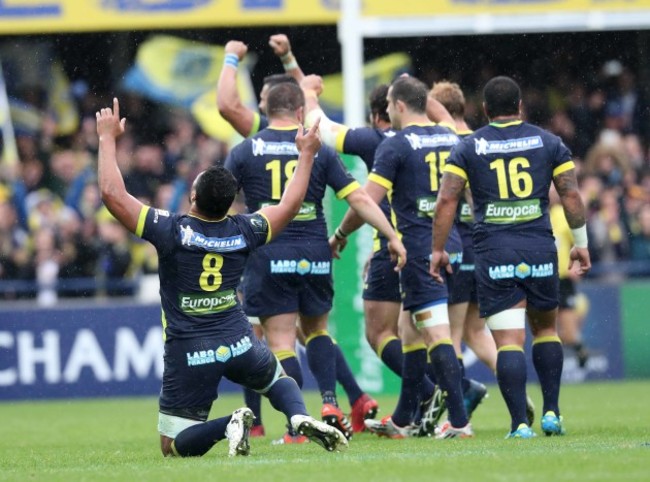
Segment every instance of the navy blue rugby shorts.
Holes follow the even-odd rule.
[[[491,249],[484,252],[476,253],[475,268],[480,316],[487,317],[509,309],[526,298],[528,306],[540,311],[552,310],[558,306],[559,282],[557,267],[557,253],[549,251],[534,251],[503,249]]]
[[[463,237],[462,260],[454,270],[454,275],[448,278],[449,286],[449,305],[470,302],[477,303],[477,294],[475,272],[475,257],[472,243],[470,239],[468,244]]]
[[[364,282],[363,299],[371,301],[401,302],[399,275],[395,270],[395,264],[390,258],[390,254],[385,247],[374,253],[370,261],[369,266]]]
[[[332,264],[330,247],[326,241],[315,244],[292,245],[280,244],[267,246],[252,253],[247,262],[242,283],[244,298],[244,310],[248,316],[265,317],[287,313],[298,312],[307,316],[319,316],[331,310],[334,291],[331,268]]]
[[[219,382],[223,376],[234,382],[255,390],[265,389],[273,380],[277,367],[277,359],[265,344],[256,338],[249,323],[242,323],[243,330],[238,335],[225,338],[217,336],[204,336],[186,339],[171,338],[166,340],[164,350],[164,369],[161,393],[159,400],[160,412],[171,415],[203,421],[208,417],[213,401],[217,399]]]

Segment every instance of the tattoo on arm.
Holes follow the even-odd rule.
[[[575,170],[571,169],[558,175],[553,178],[554,184],[559,195],[562,203],[567,221],[571,229],[575,229],[581,227],[586,223],[585,210],[577,185],[577,180]]]
[[[465,179],[457,175],[450,173],[444,173],[442,177],[440,190],[437,197],[440,197],[452,199],[459,200],[463,191],[465,187],[466,183]]]

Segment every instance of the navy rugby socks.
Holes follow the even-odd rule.
[[[289,423],[292,416],[297,415],[308,415],[300,390],[294,379],[289,377],[283,376],[278,379],[265,394],[268,398],[273,408],[285,414]]]
[[[262,425],[261,406],[261,395],[253,390],[248,388],[244,387],[244,400],[247,407],[251,409],[255,417],[253,424],[255,426]]]
[[[386,366],[397,375],[401,377],[402,375],[403,356],[402,349],[402,344],[400,339],[394,336],[383,339],[377,350],[377,354]]]
[[[317,382],[320,392],[323,397],[327,396],[328,400],[322,402],[337,405],[335,396],[336,384],[336,355],[333,341],[327,331],[323,330],[319,330],[308,336],[305,344],[309,367]]]
[[[559,396],[563,363],[563,351],[561,342],[558,336],[547,336],[534,339],[532,351],[533,363],[538,376],[543,396],[543,414],[551,410],[558,416],[560,415],[559,408]]]
[[[363,395],[363,391],[358,384],[345,358],[341,349],[337,343],[334,343],[334,347],[336,355],[336,378],[343,388],[347,395],[351,406]]]
[[[302,370],[296,354],[293,350],[282,350],[274,352],[274,353],[280,362],[284,370],[286,375],[294,379],[300,389],[302,389],[303,381]]]
[[[416,412],[422,391],[422,384],[425,378],[425,373],[427,361],[426,348],[425,344],[417,344],[415,345],[403,345],[403,363],[401,388],[398,403],[391,417],[394,424],[400,427],[404,427],[410,424],[414,417]]]
[[[497,380],[500,390],[505,401],[511,416],[511,432],[516,430],[521,423],[527,424],[526,403],[526,381],[527,377],[526,370],[526,362],[524,352],[522,348],[516,345],[506,345],[498,349],[497,356]]]
[[[444,339],[429,347],[429,355],[434,375],[440,387],[446,394],[446,403],[449,417],[449,421],[453,427],[461,428],[467,425],[468,419],[464,404],[462,388],[461,387],[461,374],[460,367],[451,339]]]
[[[177,435],[173,443],[176,454],[182,457],[201,456],[208,452],[217,442],[224,439],[226,428],[231,419],[231,415],[227,416],[194,425],[183,430]]]
[[[466,376],[466,375],[463,358],[462,355],[458,356],[457,357],[461,372],[461,384],[463,392],[464,393],[465,393],[469,390],[470,384],[469,380]]]

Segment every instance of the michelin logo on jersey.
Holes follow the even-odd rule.
[[[294,274],[305,275],[309,274],[318,275],[326,275],[330,273],[331,265],[331,261],[309,261],[303,258],[299,260],[270,260],[270,270],[272,274]]]
[[[195,232],[188,224],[188,226],[180,226],[181,244],[185,246],[193,246],[205,249],[206,251],[215,252],[229,252],[239,250],[246,247],[246,242],[243,236],[239,235],[230,237],[222,238],[207,237],[200,233]]]
[[[549,277],[554,275],[554,263],[547,263],[536,265],[532,265],[522,262],[517,265],[512,264],[489,267],[489,277],[494,280],[518,278],[521,279],[525,279],[530,277],[534,278]]]
[[[475,143],[475,151],[477,155],[483,155],[497,153],[505,153],[520,152],[544,147],[543,146],[543,142],[540,136],[534,136],[525,138],[515,139],[499,140],[489,141],[483,138],[478,139],[474,139]]]
[[[295,143],[289,142],[267,142],[259,138],[257,139],[251,139],[252,144],[251,145],[253,156],[274,155],[300,155]],[[317,153],[315,157],[319,155]]]
[[[413,133],[405,135],[405,137],[413,150],[424,149],[428,149],[455,145],[459,142],[459,138],[454,134],[419,135]]]
[[[186,353],[187,361],[188,366],[196,366],[219,362],[224,363],[232,358],[243,354],[253,347],[249,337],[245,336],[234,344],[220,346],[215,350],[205,350]]]

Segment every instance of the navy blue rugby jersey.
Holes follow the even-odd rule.
[[[252,250],[268,242],[271,236],[269,223],[261,213],[229,216],[219,221],[208,221],[192,215],[171,214],[167,211],[144,206],[140,214],[136,230],[136,235],[152,243],[156,248],[159,258],[160,293],[163,313],[163,329],[166,337],[187,338],[209,334],[229,336],[238,334],[248,322],[240,306],[236,292],[248,257]]]
[[[453,151],[444,171],[459,175],[469,182],[474,204],[474,221],[473,239],[475,251],[497,248],[550,251],[556,249],[548,215],[548,193],[553,177],[575,167],[569,150],[558,137],[536,126],[518,120],[504,123],[494,122],[480,129],[463,140]]]
[[[456,220],[456,225],[458,232],[462,239],[464,246],[471,243],[472,234],[473,218],[472,207],[466,200],[464,192],[463,195],[459,201]],[[467,131],[458,131],[457,133],[459,138],[462,139],[472,134],[473,131],[469,130]]]
[[[251,213],[265,206],[276,204],[280,201],[283,192],[297,165],[299,153],[295,144],[297,126],[287,128],[279,128],[269,127],[232,149],[226,160],[225,165],[233,174],[244,191],[248,209]],[[323,213],[322,202],[327,186],[333,188],[338,199],[342,199],[361,186],[351,175],[333,149],[323,146],[316,155],[308,188],[299,213],[276,239],[280,242],[294,241],[303,242],[309,240],[326,240],[328,236],[326,223]]]
[[[384,139],[392,137],[396,134],[393,129],[380,129],[368,127],[360,127],[358,128],[346,128],[341,130],[337,135],[335,148],[337,152],[356,155],[360,157],[370,173],[372,168],[377,148]],[[375,252],[386,247],[387,241],[385,237],[375,229],[373,229],[373,251]],[[393,222],[390,206],[387,197],[378,204],[382,211],[389,221]]]
[[[407,251],[411,257],[428,255],[431,251],[432,221],[443,168],[452,148],[458,143],[459,139],[453,130],[443,125],[431,124],[412,124],[397,132],[395,136],[382,142],[377,150],[373,167],[368,179],[392,191],[391,206],[396,215],[397,227]],[[454,228],[451,235],[459,236]]]

